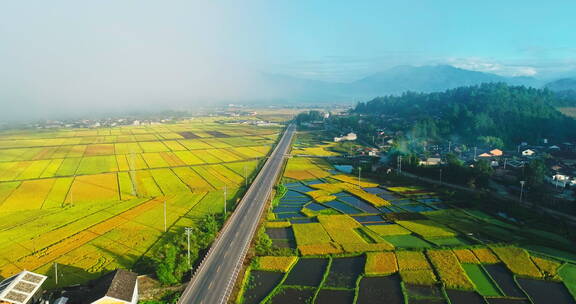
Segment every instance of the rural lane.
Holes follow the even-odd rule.
[[[277,145],[235,210],[223,228],[204,259],[198,268],[179,300],[178,304],[215,304],[226,303],[229,297],[252,239],[255,233],[264,208],[269,198],[272,189],[283,166],[285,156],[290,147],[295,127],[292,123],[287,128]]]

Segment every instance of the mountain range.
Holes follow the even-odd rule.
[[[463,69],[448,65],[435,65],[433,66],[398,66],[352,82],[341,83],[302,79],[283,75],[267,75],[268,86],[280,88],[286,92],[286,101],[303,102],[354,102],[368,100],[378,96],[391,95],[397,95],[407,91],[420,92],[424,93],[442,91],[458,87],[474,85],[485,83],[503,82],[508,84],[539,88],[547,87],[552,90],[556,90],[567,87],[576,89],[576,79],[561,79],[548,83],[544,80],[532,77],[507,77],[494,74]]]

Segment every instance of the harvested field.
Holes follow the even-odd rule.
[[[328,264],[328,260],[321,258],[301,258],[292,269],[284,282],[284,285],[305,286],[315,287],[319,285]]]
[[[517,278],[517,281],[520,286],[531,298],[534,304],[545,304],[549,303],[566,304],[572,304],[576,302],[570,293],[562,283],[540,280],[536,280],[524,278]]]
[[[353,289],[356,287],[356,281],[359,275],[363,273],[364,268],[365,260],[364,256],[356,256],[358,257],[338,258],[334,258],[332,261],[329,273],[323,286],[326,287],[342,288]]]
[[[451,289],[447,289],[446,292],[451,303],[454,304],[484,304],[485,302],[483,298],[478,294],[474,292],[458,290]]]
[[[341,290],[321,289],[316,299],[315,303],[320,304],[352,304],[354,300],[354,290]]]
[[[506,296],[522,298],[525,298],[526,296],[520,289],[517,285],[512,275],[503,265],[499,264],[492,265],[488,265],[484,266],[488,273],[494,280]]]
[[[314,295],[314,289],[305,289],[297,288],[283,287],[272,299],[272,303],[277,304],[308,304],[312,299]]]
[[[377,303],[383,299],[386,299],[386,303],[393,304],[404,304],[404,298],[400,284],[401,281],[399,275],[391,275],[393,276],[379,277],[363,277],[360,281],[357,302],[359,304],[368,304]]]

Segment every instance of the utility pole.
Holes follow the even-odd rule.
[[[74,178],[73,178],[70,190],[70,205],[73,206],[73,186],[75,179],[75,175]]]
[[[248,189],[248,185],[247,172],[247,168],[245,164],[244,167],[244,173],[245,185],[246,189]]]
[[[191,271],[192,267],[191,262],[190,245],[190,235],[192,231],[192,228],[190,227],[185,227],[185,232],[187,236],[187,253],[189,268]]]
[[[226,212],[227,196],[227,192],[226,183],[224,186],[224,217],[226,216]]]
[[[452,152],[451,151],[451,141],[449,141],[448,149],[448,153]]]
[[[439,175],[439,180],[441,186],[442,183],[442,168],[440,168]]]
[[[359,164],[358,171],[358,187],[361,188],[360,183],[361,183],[360,178],[361,180],[361,171],[362,169],[360,165]]]
[[[164,209],[163,207],[164,211],[164,232],[167,232],[167,226],[166,211],[166,198],[164,201]]]
[[[58,275],[57,264],[55,261],[54,265],[55,279],[55,284],[58,285]]]
[[[401,165],[402,157],[400,154],[397,159],[397,169],[398,173],[401,173]]]
[[[474,147],[474,161],[476,161],[477,153],[477,147]]]
[[[520,181],[521,187],[519,202],[522,203],[523,194],[523,190],[525,182],[526,181]]]
[[[504,164],[503,168],[505,171],[507,163],[507,158],[504,159]]]

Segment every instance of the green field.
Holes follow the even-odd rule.
[[[402,282],[404,300],[408,303],[417,298],[445,302],[450,290],[475,292],[485,298],[501,298],[505,301],[509,300],[487,269],[496,264],[515,278],[528,278],[537,280],[562,281],[572,293],[576,295],[576,252],[573,242],[561,235],[542,229],[536,222],[525,225],[474,209],[459,207],[465,204],[456,201],[453,195],[447,196],[434,189],[405,182],[400,183],[384,179],[383,183],[340,173],[324,158],[316,157],[331,155],[333,151],[323,136],[314,137],[307,132],[297,135],[295,149],[285,168],[284,178],[278,188],[280,192],[267,216],[266,226],[270,234],[261,233],[257,256],[295,256],[328,259],[331,264],[326,271],[329,276],[312,287],[302,274],[302,285],[291,279],[290,284],[280,283],[267,297],[286,302],[299,301],[301,295],[289,295],[280,291],[292,288],[311,294],[311,303],[315,303],[326,290],[331,271],[339,271],[334,275],[341,279],[353,274],[356,285],[341,289],[352,292],[357,299],[361,298],[363,277],[394,277]],[[367,256],[367,264],[336,265],[336,260]],[[257,290],[252,288],[263,282],[253,282],[257,285],[244,284],[237,301],[242,304],[246,295]],[[426,288],[430,294],[422,296],[414,285]],[[373,261],[376,253],[383,261]],[[359,267],[363,270],[354,272]]]
[[[281,126],[261,127],[220,122],[222,117],[199,118],[188,121],[166,124],[89,129],[8,130],[0,132],[0,253],[0,277],[7,277],[24,269],[52,275],[52,264],[58,263],[65,284],[76,284],[99,276],[104,272],[120,267],[131,269],[136,261],[154,256],[158,241],[165,236],[163,216],[165,203],[167,211],[166,225],[169,233],[180,235],[185,227],[194,225],[197,220],[207,214],[223,213],[223,186],[227,187],[228,210],[234,206],[236,193],[245,185],[245,176],[251,177],[279,134]]]
[[[495,283],[483,269],[480,265],[474,264],[462,264],[462,266],[469,277],[476,287],[476,289],[481,295],[486,296],[501,296],[502,294]]]

